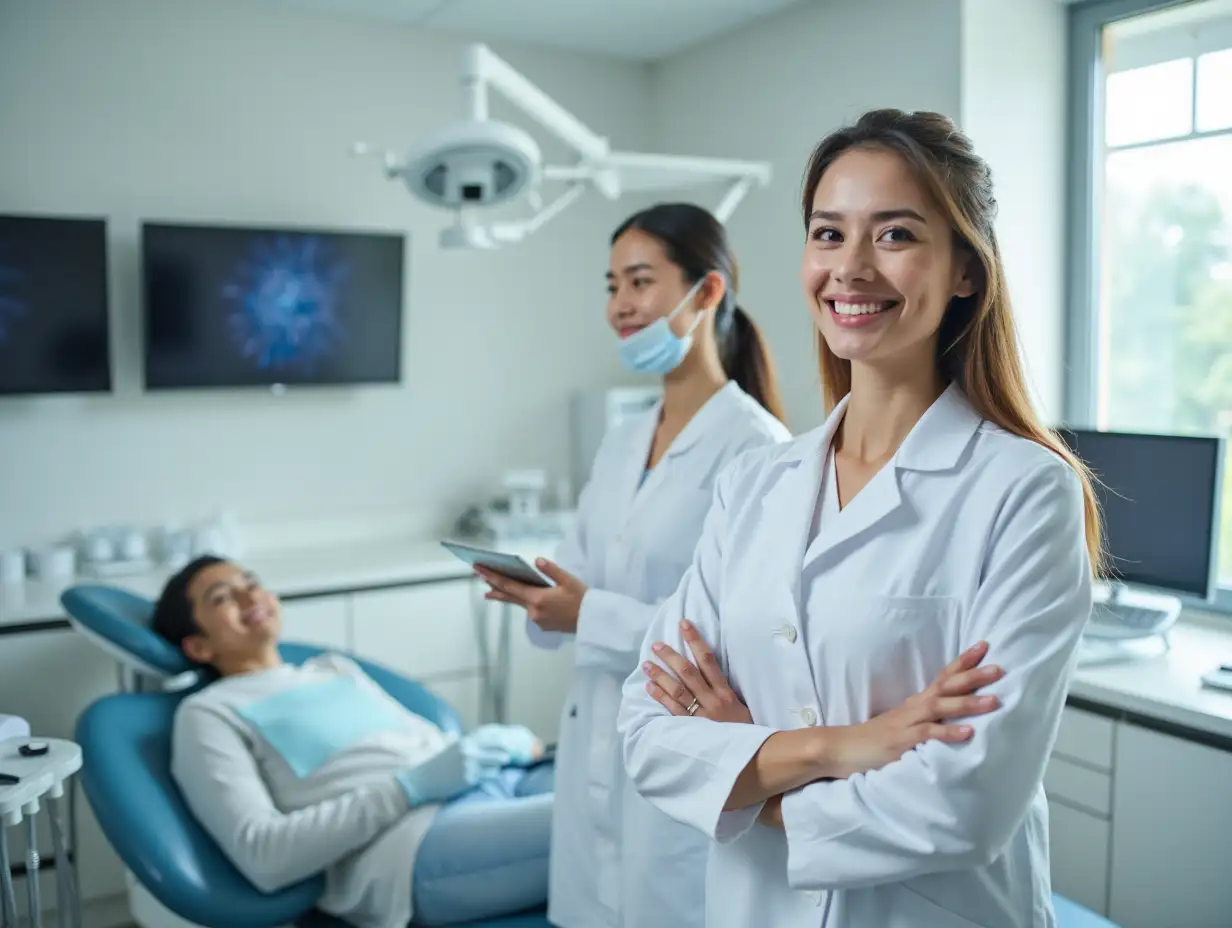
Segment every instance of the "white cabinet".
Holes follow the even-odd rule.
[[[469,730],[483,721],[481,657],[473,599],[474,581],[467,579],[426,583],[413,586],[352,594],[350,606],[353,652],[422,683],[456,710],[464,727]]]
[[[493,630],[493,654],[502,623],[509,623],[506,631],[509,651],[505,722],[528,726],[544,743],[553,743],[558,737],[561,712],[567,698],[573,669],[574,649],[571,638],[563,647],[553,651],[533,646],[526,633],[527,612],[519,607],[490,602],[488,612],[488,627]],[[501,545],[501,549],[519,555],[532,564],[539,557],[554,558],[557,542],[532,541]]]
[[[1063,711],[1053,753],[1098,770],[1111,771],[1113,766],[1116,722],[1102,715],[1068,706]]]
[[[1053,891],[1100,914],[1107,913],[1108,873],[1110,853],[1111,824],[1109,820],[1068,806],[1065,802],[1049,797],[1049,838],[1052,887]]]
[[[1054,891],[1100,914],[1107,914],[1109,889],[1108,878],[1112,831],[1112,791],[1116,723],[1111,719],[1071,707],[1064,709],[1056,742],[1045,773],[1044,786],[1049,802],[1049,836],[1052,886]]]
[[[350,651],[354,648],[350,612],[350,597],[343,595],[288,600],[282,603],[283,621],[282,638],[287,641],[315,645],[333,650]]]
[[[1123,928],[1226,928],[1232,921],[1232,797],[1232,753],[1151,731],[1128,723],[1118,724],[1113,795],[1114,847],[1112,856],[1109,917]]]
[[[420,681],[455,676],[462,672],[477,673],[481,666],[480,651],[471,599],[472,580],[465,579],[426,583],[412,586],[352,594],[351,615],[354,652]]]
[[[502,613],[508,617],[510,653],[506,722],[528,726],[545,744],[555,742],[558,737],[561,712],[567,698],[573,669],[574,647],[571,639],[559,649],[553,651],[537,647],[531,643],[526,631],[527,612],[519,607],[499,608],[500,604],[493,604],[492,612],[501,620]]]
[[[468,731],[474,728],[483,721],[481,705],[481,676],[477,673],[467,673],[454,676],[435,677],[422,682],[434,694],[450,705],[458,714],[463,728]]]

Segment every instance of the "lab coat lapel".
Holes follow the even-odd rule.
[[[811,562],[825,553],[865,534],[902,508],[910,509],[901,487],[901,471],[936,472],[953,469],[982,422],[957,385],[950,385],[917,422],[889,463],[844,507],[832,525],[825,527],[806,555],[806,562]]]
[[[631,515],[641,500],[645,498],[647,486],[655,477],[654,471],[643,478],[655,432],[661,415],[662,401],[658,401],[639,424],[629,448],[629,452],[622,464],[622,472],[617,476],[615,488],[625,512]]]
[[[824,460],[847,404],[845,397],[820,428],[810,435],[803,436],[781,460],[780,465],[784,470],[763,498],[762,513],[766,522],[774,527],[774,535],[782,541],[770,553],[769,562],[764,564],[767,577],[777,577],[779,582],[767,582],[766,589],[790,589],[793,613],[798,617],[801,613],[801,571],[817,502]]]
[[[903,501],[896,472],[891,462],[872,478],[866,485],[837,515],[833,524],[822,528],[815,542],[807,551],[805,563],[810,563],[826,553],[860,535],[875,526],[901,506]]]
[[[733,385],[729,383],[708,399],[675,438],[654,469],[649,473],[633,499],[632,510],[636,511],[651,497],[656,486],[663,481],[668,470],[682,465],[681,459],[703,439],[707,432],[719,422],[730,398],[728,394]],[[643,468],[648,460],[651,445],[660,416],[662,407],[661,403],[656,406],[649,430],[644,437],[643,450],[641,462]]]

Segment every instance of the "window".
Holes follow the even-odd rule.
[[[1073,211],[1068,402],[1068,420],[1115,430],[1232,434],[1232,0],[1105,0],[1074,8],[1071,17],[1075,101]],[[1232,476],[1225,479],[1220,544],[1220,576],[1228,590],[1222,603],[1232,609]]]

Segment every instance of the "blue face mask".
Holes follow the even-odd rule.
[[[696,316],[688,331],[683,335],[675,335],[668,322],[690,301],[705,278],[696,283],[681,301],[670,313],[619,342],[620,359],[628,370],[641,373],[667,374],[676,369],[687,355],[692,345],[692,333],[701,318],[701,312]]]

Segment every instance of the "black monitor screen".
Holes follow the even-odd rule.
[[[107,392],[111,390],[111,369],[109,355],[108,283],[106,249],[106,225],[105,220],[49,217],[0,216],[0,395]]]
[[[1205,598],[1212,594],[1215,581],[1220,481],[1223,456],[1222,442],[1215,438],[1070,430],[1059,433],[1074,453],[1094,472],[1105,523],[1105,540],[1114,580]]]
[[[404,236],[393,234],[158,224],[146,223],[142,235],[145,330],[145,380],[147,388],[190,388],[317,384],[391,383],[400,380],[403,286]]]

